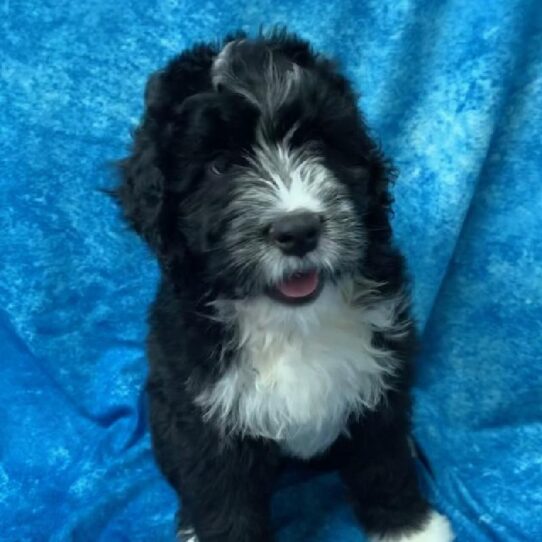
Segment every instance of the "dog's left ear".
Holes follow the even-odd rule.
[[[365,162],[362,175],[365,179],[365,192],[364,197],[365,203],[364,222],[370,240],[385,245],[389,243],[392,237],[391,219],[393,198],[391,193],[391,189],[397,175],[396,171],[390,161],[386,159],[382,152],[375,142],[368,139],[361,156]]]
[[[367,232],[372,239],[386,243],[391,239],[392,232],[390,222],[393,199],[391,191],[397,175],[396,169],[390,161],[386,158],[379,145],[371,136],[362,116],[353,113],[343,125],[343,131],[336,129],[338,144],[347,158],[348,165],[346,166],[350,171],[350,186],[354,197],[359,204]]]
[[[377,144],[373,142],[369,150],[365,149],[360,152],[360,157],[365,158],[366,162],[365,170],[360,176],[365,187],[364,208],[362,219],[366,235],[366,248],[362,273],[367,278],[381,284],[379,288],[383,292],[395,293],[404,287],[404,280],[402,258],[397,251],[395,244],[391,222],[393,198],[392,190],[397,174],[392,164],[384,156]]]
[[[380,148],[374,143],[369,153],[368,168],[369,178],[368,195],[373,200],[372,203],[378,207],[389,208],[392,202],[390,191],[391,184],[394,182],[397,174],[395,169],[389,160],[383,154]]]

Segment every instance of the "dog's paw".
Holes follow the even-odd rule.
[[[192,528],[183,528],[177,532],[177,538],[178,542],[198,542],[198,538]]]
[[[433,510],[430,515],[428,521],[424,524],[422,528],[414,532],[409,532],[408,534],[386,535],[385,536],[375,535],[369,537],[370,542],[452,542],[455,538],[450,524],[447,518]]]

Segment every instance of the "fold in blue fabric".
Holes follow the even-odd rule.
[[[360,102],[375,136],[401,172],[395,188],[397,240],[407,257],[414,282],[415,309],[423,342],[416,390],[415,433],[433,468],[422,476],[432,503],[450,517],[460,542],[521,542],[542,540],[542,134],[542,3],[538,0],[471,1],[291,0],[140,2],[95,0],[90,2],[7,0],[0,4],[0,359],[0,540],[10,541],[174,541],[175,498],[152,461],[143,386],[146,372],[144,348],[146,310],[156,287],[157,267],[141,243],[122,226],[116,208],[97,190],[114,182],[108,163],[124,154],[142,108],[142,92],[146,76],[193,41],[215,39],[238,27],[254,33],[261,24],[285,23],[326,53],[338,58],[361,95]],[[273,501],[273,524],[279,542],[354,542],[363,540],[336,476],[297,472],[281,479]]]

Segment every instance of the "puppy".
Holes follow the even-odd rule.
[[[430,509],[418,486],[410,446],[410,376],[414,334],[402,257],[391,241],[389,184],[393,172],[365,127],[352,87],[331,61],[312,51],[308,43],[282,30],[252,38],[237,33],[218,45],[198,45],[177,57],[149,80],[145,95],[145,112],[135,135],[131,155],[121,163],[121,184],[114,192],[131,227],[146,240],[161,264],[161,284],[150,312],[148,337],[150,420],[156,460],[166,478],[182,499],[179,521],[180,540],[194,542],[271,542],[269,503],[275,477],[284,459],[336,466],[347,486],[359,521],[372,541],[405,542],[448,542],[454,537],[446,519]]]

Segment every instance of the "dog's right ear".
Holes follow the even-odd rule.
[[[198,44],[171,60],[165,68],[157,72],[150,77],[145,90],[145,102],[147,114],[151,116],[163,115],[173,107],[178,107],[187,98],[195,94],[207,91],[212,89],[211,78],[211,70],[213,62],[219,51],[219,46],[204,44]]]
[[[164,195],[175,180],[168,178],[167,156],[168,142],[174,132],[174,122],[184,101],[191,96],[211,89],[211,66],[219,50],[211,45],[197,45],[172,60],[164,69],[157,72],[149,78],[145,91],[145,109],[143,117],[135,132],[131,154],[119,163],[121,183],[112,193],[122,208],[125,218],[134,230],[143,237],[153,250],[160,255],[166,254],[178,235],[176,214],[177,208],[174,191],[165,200]]]
[[[164,196],[164,177],[158,166],[155,147],[154,143],[148,140],[143,125],[136,132],[133,154],[118,163],[121,179],[120,185],[113,191],[113,195],[119,204],[127,221],[136,232],[141,235],[154,251],[161,252],[163,241],[163,234],[161,221]]]

